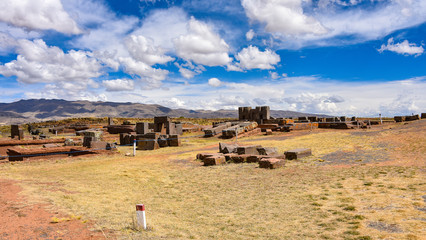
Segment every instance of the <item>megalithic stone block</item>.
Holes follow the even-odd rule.
[[[136,133],[139,134],[145,134],[150,132],[149,129],[149,124],[146,122],[139,122],[137,123],[136,124]]]
[[[114,125],[114,122],[112,117],[108,117],[108,125]]]
[[[252,155],[257,155],[258,153],[257,148],[262,146],[256,145],[253,145],[249,146],[243,146],[237,147],[237,154],[241,155],[245,154]]]
[[[175,123],[170,122],[166,122],[168,123],[165,123],[166,130],[166,134],[174,134],[172,135],[176,134],[176,128]]]
[[[170,135],[160,135],[158,139],[157,140],[160,147],[160,148],[165,147],[169,146],[168,145],[168,140],[167,140],[169,136]]]
[[[277,148],[273,147],[258,147],[257,150],[259,155],[277,155],[278,153],[278,152]]]
[[[182,135],[183,133],[183,124],[179,123],[180,124],[175,124],[175,128],[177,136],[178,135]]]
[[[161,116],[157,117],[154,117],[154,123],[162,123],[164,124],[170,122],[170,118],[167,116]]]
[[[297,148],[299,149],[295,149],[288,151],[287,151],[284,153],[286,157],[286,159],[290,160],[297,159],[298,159],[312,155],[311,149],[305,148]]]
[[[259,167],[262,168],[274,169],[283,167],[285,164],[285,160],[276,158],[262,158],[259,162]]]
[[[219,152],[225,154],[230,153],[234,153],[238,152],[236,150],[238,146],[239,145],[233,144],[223,143],[219,143]]]
[[[175,147],[180,146],[181,146],[181,140],[179,136],[180,135],[175,134],[173,135],[169,135],[169,137],[167,141],[168,141],[168,146],[172,146],[170,147],[177,146]]]
[[[421,119],[426,119],[426,113],[421,113]]]
[[[215,156],[208,157],[203,160],[204,164],[204,166],[210,166],[215,165],[226,164],[226,161],[224,156],[217,155],[213,155]]]

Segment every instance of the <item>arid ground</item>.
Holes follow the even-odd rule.
[[[426,120],[380,125],[370,129],[297,131],[289,133],[275,133],[271,136],[257,136],[238,139],[239,144],[259,144],[266,147],[277,147],[281,153],[294,148],[305,147],[312,149],[313,156],[295,161],[287,161],[285,168],[271,170],[258,168],[256,163],[228,164],[219,166],[205,167],[194,158],[198,152],[218,152],[218,141],[231,142],[236,141],[196,137],[199,133],[183,135],[183,147],[168,148],[152,151],[138,151],[136,157],[124,156],[132,147],[120,147],[117,155],[40,160],[17,162],[4,162],[0,164],[0,239],[270,239],[426,239]],[[148,226],[147,231],[139,230],[135,224],[135,206],[138,202],[145,204]]]

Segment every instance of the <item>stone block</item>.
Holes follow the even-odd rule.
[[[168,135],[160,135],[157,140],[158,144],[159,144],[160,148],[165,147],[169,146],[168,145]]]
[[[272,135],[273,133],[271,129],[266,129],[265,131],[265,135]]]
[[[19,125],[11,125],[11,137],[12,139],[16,138],[20,140],[22,140],[24,137],[23,129],[22,131],[19,127]]]
[[[259,167],[262,168],[274,169],[282,167],[285,165],[285,160],[276,158],[262,158],[259,162]]]
[[[176,130],[175,123],[169,122],[167,122],[166,124],[165,122],[166,134],[174,134],[172,135],[176,134]]]
[[[84,136],[83,141],[83,147],[88,147],[92,146],[90,145],[92,141],[96,141],[96,138],[92,136]]]
[[[175,124],[175,130],[177,135],[182,135],[183,133],[183,124],[179,123],[180,124]]]
[[[231,153],[236,153],[238,145],[234,144],[223,143],[219,143],[219,152],[224,154]]]
[[[70,139],[65,139],[64,146],[75,146],[75,144],[74,140],[69,138]]]
[[[408,116],[405,116],[405,121],[413,121],[421,119],[420,118],[418,114],[414,115]]]
[[[51,143],[49,144],[45,144],[41,146],[44,148],[48,148],[59,147],[59,145],[58,144]]]
[[[150,132],[149,129],[149,124],[146,122],[139,122],[137,123],[136,124],[136,133],[139,134],[145,134]]]
[[[295,149],[288,151],[284,152],[286,159],[290,160],[299,159],[308,156],[312,156],[311,149],[305,148],[297,148],[299,149]]]
[[[421,119],[426,119],[426,113],[421,113]]]
[[[107,142],[103,141],[92,141],[90,144],[90,148],[92,148],[98,150],[108,150],[111,148],[107,149],[107,145],[108,147],[109,145]]]
[[[170,118],[167,116],[161,116],[157,117],[154,117],[154,123],[162,123],[164,124],[170,122]]]
[[[246,158],[246,162],[249,163],[257,163],[265,156],[255,155],[250,155]]]
[[[114,125],[114,122],[112,117],[108,117],[108,125]]]
[[[196,155],[196,159],[201,160],[203,160],[208,157],[217,156],[215,155],[219,155],[221,154],[213,153],[199,153]]]
[[[278,152],[277,148],[273,147],[258,147],[257,150],[259,155],[274,155],[278,154]]]
[[[179,136],[180,135],[174,134],[176,135],[169,135],[167,142],[168,140],[168,146],[175,147],[181,146],[181,140]]]
[[[262,146],[256,145],[253,145],[249,146],[241,146],[237,147],[237,154],[241,155],[246,154],[253,155],[257,155],[258,153],[257,148]]]
[[[309,116],[311,117],[308,117],[308,120],[311,122],[319,122],[319,121],[318,117],[313,116]]]
[[[242,163],[247,162],[247,158],[251,155],[244,154],[242,155],[236,155],[230,156],[230,161],[234,163]]]
[[[126,133],[120,133],[120,145],[126,145],[129,143],[126,143],[126,139],[125,136],[130,134]]]
[[[160,148],[159,143],[158,145],[157,139],[147,138],[140,138],[137,143],[137,149],[140,150],[155,150]]]
[[[204,166],[210,166],[215,165],[226,164],[226,161],[224,156],[216,155],[208,157],[207,157],[203,160],[204,164]]]

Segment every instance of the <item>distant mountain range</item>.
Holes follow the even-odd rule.
[[[54,99],[50,100],[44,99],[32,99],[28,100],[22,100],[10,103],[0,103],[0,123],[3,124],[34,122],[50,120],[56,120],[75,117],[110,117],[133,118],[151,118],[155,116],[161,116],[199,118],[238,118],[238,110],[216,110],[218,111],[201,110],[173,109],[155,104],[126,103],[108,102],[72,101],[60,100]],[[322,115],[280,110],[271,110],[271,116],[276,118],[281,117],[316,116],[323,117],[327,115]]]

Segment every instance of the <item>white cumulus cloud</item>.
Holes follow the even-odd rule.
[[[194,62],[194,63],[209,66],[221,66],[226,65],[232,61],[228,54],[229,47],[226,42],[205,23],[199,21],[192,17],[188,23],[188,29],[189,33],[174,39],[174,43],[177,55],[183,59]]]
[[[387,51],[391,51],[399,54],[408,55],[414,55],[418,56],[424,53],[424,48],[413,43],[409,43],[408,40],[404,40],[403,42],[399,43],[394,43],[394,42],[393,38],[389,38],[386,46],[384,43],[378,51],[380,52]]]
[[[319,35],[327,33],[327,29],[317,20],[313,17],[304,14],[302,6],[302,0],[242,0],[242,5],[244,8],[248,17],[253,21],[257,21],[266,25],[265,27],[268,32],[279,33],[286,35],[295,35],[312,34]]]
[[[254,38],[255,34],[253,30],[254,29],[250,29],[246,34],[246,38],[249,42],[250,41]]]
[[[0,66],[0,74],[7,77],[16,76],[18,81],[24,83],[44,83],[67,82],[77,82],[81,85],[85,86],[93,80],[90,79],[100,76],[102,66],[96,59],[92,57],[90,52],[72,50],[67,53],[55,46],[49,47],[42,39],[32,41],[26,40],[18,40],[17,52],[18,54],[17,59]]]
[[[46,30],[50,29],[67,34],[78,34],[82,32],[76,23],[64,9],[60,0],[2,0],[0,3],[0,21],[6,22],[15,26],[24,28]]]
[[[148,64],[149,65],[160,64],[164,64],[170,61],[175,60],[172,57],[164,55],[165,50],[157,46],[155,46],[153,41],[141,35],[137,36],[135,35],[131,35],[125,40],[125,44],[130,54],[134,59]]]
[[[268,49],[267,49],[263,52],[259,50],[256,46],[250,46],[247,48],[242,49],[237,55],[236,58],[239,62],[239,66],[244,69],[274,69],[274,65],[276,65],[280,60],[280,56],[274,52]]]
[[[143,62],[134,60],[134,59],[129,57],[127,58],[119,58],[119,62],[124,66],[124,71],[132,75],[136,75],[140,77],[140,78],[146,85],[142,86],[145,88],[152,88],[161,87],[162,81],[166,78],[169,73],[167,70],[154,68]]]
[[[208,84],[213,87],[218,87],[222,85],[222,82],[217,78],[211,78],[208,80]]]
[[[134,89],[134,81],[129,79],[117,79],[113,80],[106,80],[102,81],[103,86],[105,87],[107,91],[130,91]]]

